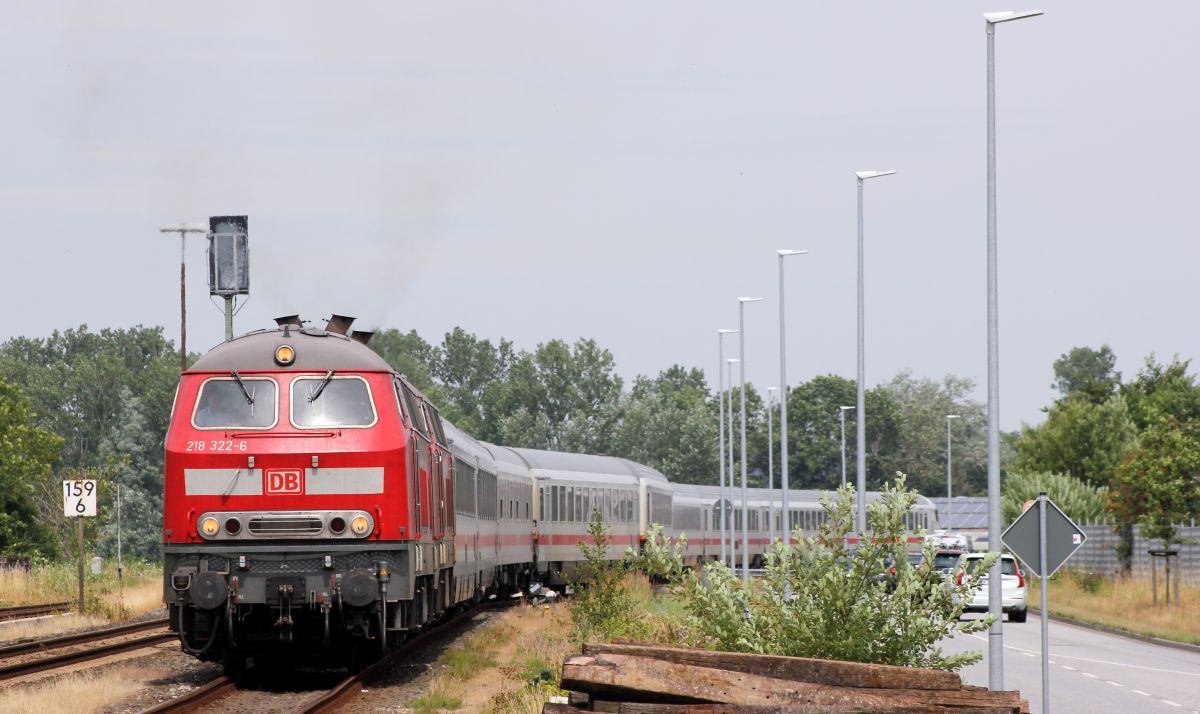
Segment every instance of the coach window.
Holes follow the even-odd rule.
[[[276,398],[277,385],[273,380],[264,378],[244,378],[231,376],[210,378],[202,384],[192,418],[192,426],[198,429],[222,429],[232,427],[248,429],[268,429],[273,427],[277,421]]]

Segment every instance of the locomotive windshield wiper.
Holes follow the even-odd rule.
[[[326,387],[331,381],[334,375],[334,370],[329,370],[320,385],[315,390],[311,392],[307,402],[311,403],[315,402],[320,396]]]
[[[237,371],[231,371],[231,376],[235,379],[241,390],[248,404],[253,406],[254,402],[254,398],[252,392],[248,390],[245,384]]]

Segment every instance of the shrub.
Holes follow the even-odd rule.
[[[610,540],[599,511],[594,511],[589,526],[592,544],[582,540],[578,543],[583,559],[575,580],[569,608],[573,627],[572,640],[578,643],[597,639],[606,641],[618,636],[643,637],[647,629],[636,599],[629,593],[624,582],[626,571],[624,561],[607,561],[607,551]]]
[[[686,608],[689,622],[707,644],[723,650],[938,668],[953,670],[980,660],[980,651],[946,656],[936,644],[950,634],[983,632],[992,619],[960,621],[963,603],[996,558],[992,556],[958,585],[932,568],[934,544],[925,544],[925,562],[916,568],[908,565],[904,520],[917,494],[906,489],[900,473],[895,484],[885,487],[882,497],[868,506],[874,531],[871,538],[859,534],[857,548],[848,545],[855,510],[854,489],[845,486],[823,504],[828,517],[817,538],[804,538],[802,531],[794,532],[795,546],[777,542],[769,555],[765,578],[745,584],[718,561],[707,564],[699,574],[683,568],[679,555],[657,531],[648,540],[642,560],[675,577],[675,587]],[[887,569],[894,562],[894,574]]]
[[[1041,492],[1046,492],[1054,503],[1075,522],[1096,521],[1106,517],[1104,505],[1109,490],[1105,487],[1092,485],[1066,474],[1043,472],[1011,472],[1004,478],[1002,500],[1002,515],[1004,523],[1012,523],[1022,512],[1021,508],[1027,500],[1036,499]]]

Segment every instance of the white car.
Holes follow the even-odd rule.
[[[1002,612],[1007,613],[1009,622],[1025,622],[1027,618],[1026,583],[1024,576],[1015,558],[1008,554],[1003,554],[1001,558],[1002,586]],[[986,572],[980,580],[979,586],[964,608],[964,612],[987,612],[989,608],[989,576]],[[983,560],[987,553],[973,552],[961,554],[958,566],[957,582],[961,585],[965,573],[973,572]]]

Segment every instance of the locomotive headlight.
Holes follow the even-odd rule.
[[[213,538],[218,532],[219,528],[219,524],[217,519],[211,516],[207,516],[200,521],[199,530],[202,535],[207,538]]]
[[[295,356],[294,349],[289,345],[284,344],[276,348],[274,358],[276,363],[281,366],[289,366],[294,362]]]
[[[351,530],[357,535],[361,536],[366,534],[370,527],[370,522],[365,516],[359,515],[353,518],[351,522]]]

